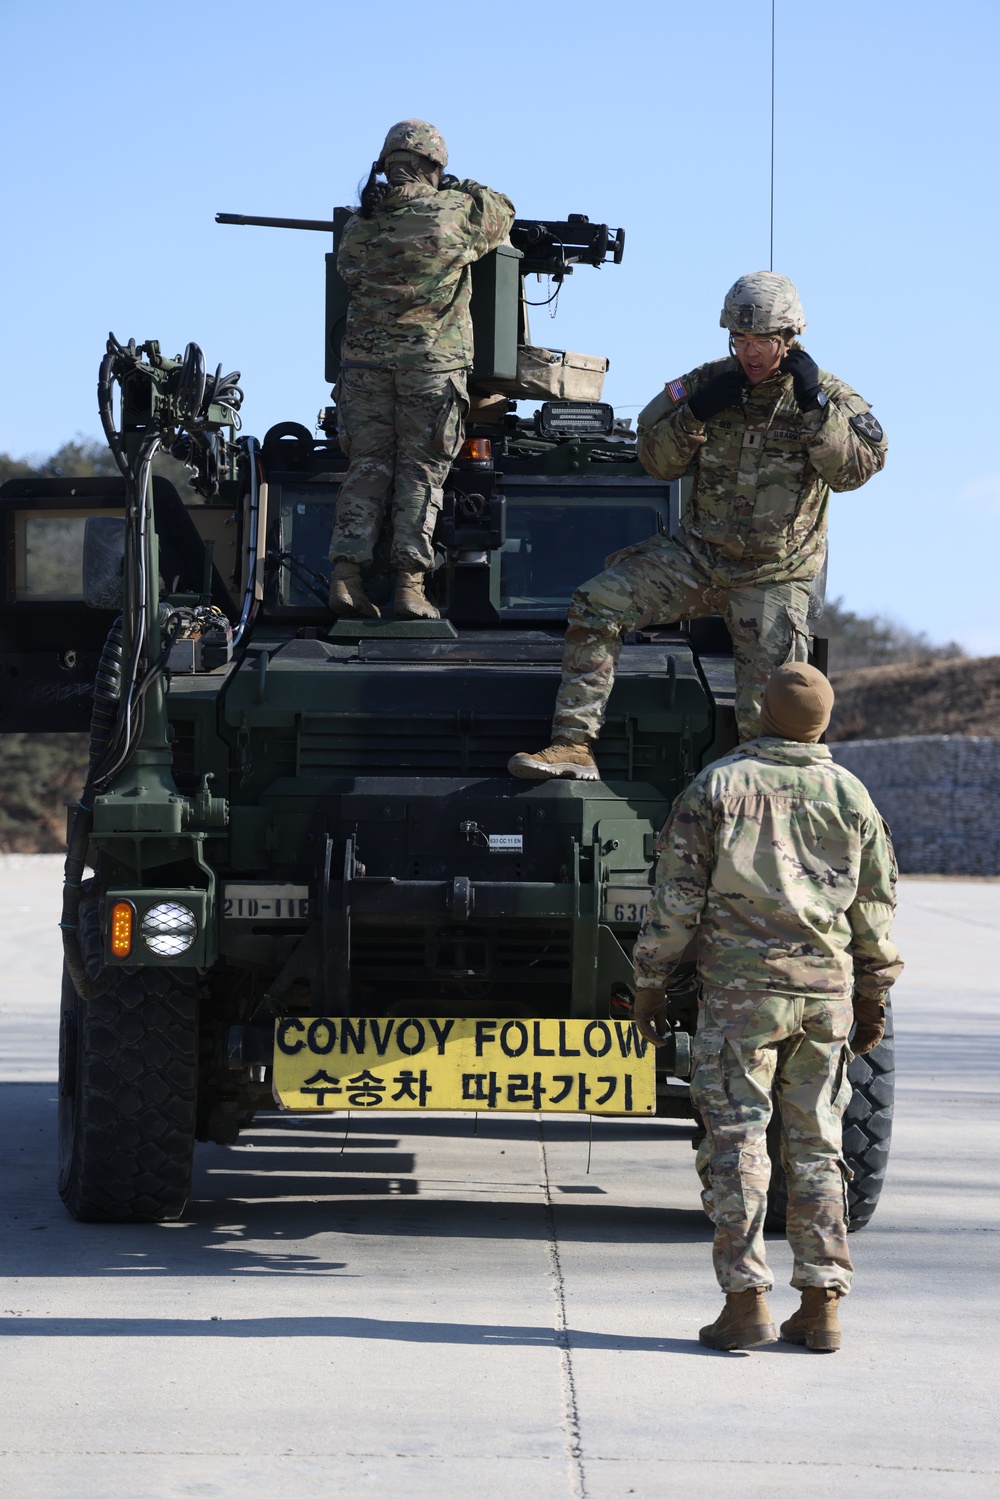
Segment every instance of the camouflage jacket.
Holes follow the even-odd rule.
[[[761,736],[704,769],[677,799],[657,841],[656,887],[633,954],[637,986],[663,985],[696,930],[699,977],[714,988],[838,996],[882,994],[892,985],[903,966],[889,933],[895,906],[896,865],[886,827],[860,780],[832,760],[828,747]]]
[[[351,292],[342,360],[370,366],[432,372],[464,368],[472,365],[471,264],[505,241],[516,211],[508,198],[467,179],[454,188],[438,190],[416,183],[391,190],[370,220],[354,215],[343,230],[336,266]]]
[[[749,389],[746,402],[700,422],[688,411],[688,398],[719,374],[737,368],[735,358],[710,362],[672,382],[639,414],[638,452],[645,469],[665,481],[682,477],[694,463],[696,479],[682,519],[683,540],[690,551],[725,584],[808,581],[819,573],[825,556],[828,492],[857,489],[884,466],[888,444],[866,401],[842,381],[820,370],[820,386],[829,398],[827,406],[803,413],[795,402],[791,375],[778,374]]]

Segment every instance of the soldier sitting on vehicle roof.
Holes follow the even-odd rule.
[[[472,362],[471,265],[507,239],[516,211],[508,198],[475,182],[441,175],[449,159],[443,137],[430,123],[406,119],[391,128],[361,196],[361,207],[344,228],[336,265],[350,292],[341,374],[335,393],[340,443],[350,462],[338,499],[329,557],[335,563],[330,594],[331,612],[344,617],[378,617],[379,611],[364,594],[360,569],[371,561],[387,499],[392,495],[392,562],[397,574],[394,614],[404,618],[438,618],[438,612],[425,598],[425,581],[434,559],[431,540],[447,474],[461,446],[468,401],[466,380]],[[379,172],[387,174],[388,184],[375,181]]]
[[[647,472],[666,481],[680,478],[694,464],[695,480],[677,539],[659,534],[608,559],[607,570],[577,589],[570,606],[551,746],[536,753],[517,753],[509,763],[510,772],[525,779],[600,778],[592,750],[602,725],[622,638],[639,623],[724,615],[733,640],[736,678],[736,715],[741,741],[758,733],[762,687],[777,664],[807,660],[807,606],[812,584],[825,562],[828,492],[857,489],[884,466],[887,442],[866,401],[845,383],[821,370],[797,340],[806,323],[795,286],[785,276],[763,271],[739,278],[726,296],[719,324],[729,330],[730,355],[669,382],[638,418],[638,450]]]

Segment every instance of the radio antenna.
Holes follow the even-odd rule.
[[[774,183],[775,161],[775,0],[771,0],[771,46],[770,151],[770,249],[769,268],[773,273],[774,247]]]

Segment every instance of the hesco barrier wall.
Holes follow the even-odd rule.
[[[1000,738],[933,735],[831,743],[832,758],[856,775],[866,786],[891,829],[900,870],[904,873],[1000,875]]]

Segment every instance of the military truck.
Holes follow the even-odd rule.
[[[643,473],[631,428],[600,398],[603,361],[533,348],[527,330],[525,277],[547,274],[558,289],[575,266],[621,261],[625,235],[576,215],[564,221],[516,221],[510,243],[475,267],[473,409],[436,531],[438,621],[330,621],[326,553],[344,459],[330,407],[314,428],[279,420],[261,439],[239,434],[240,376],[211,373],[197,344],[168,359],[156,342],[109,343],[99,373],[99,412],[121,479],[15,479],[0,488],[5,539],[0,627],[0,728],[61,733],[91,727],[90,776],[69,818],[59,1062],[59,1193],[77,1219],[151,1221],[178,1217],[189,1195],[195,1140],[232,1143],[259,1110],[515,1109],[693,1118],[688,1082],[697,997],[692,965],[681,967],[669,994],[673,1041],[654,1056],[633,1030],[631,951],[650,892],[654,837],[679,789],[736,742],[732,645],[722,620],[655,622],[626,638],[597,754],[601,781],[526,783],[506,774],[511,753],[548,742],[569,595],[617,549],[678,527],[689,480],[665,484]],[[892,1110],[892,1038],[850,1068],[855,1091],[845,1125],[853,1227],[870,1218],[884,1177]],[[346,301],[334,256],[346,209],[329,222],[220,219],[332,230],[325,326],[326,376],[336,380]],[[168,448],[192,473],[185,494],[151,471],[156,451]],[[378,553],[365,586],[378,603],[391,581]],[[782,1175],[776,1159],[771,1221],[782,1219]]]

